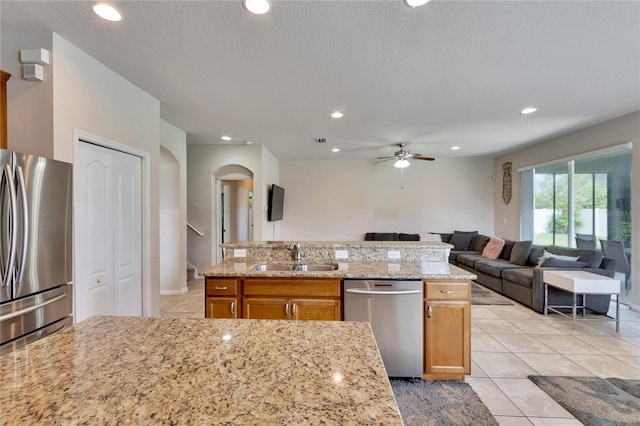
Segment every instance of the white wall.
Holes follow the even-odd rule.
[[[521,167],[529,166],[630,142],[633,142],[632,163],[632,207],[632,286],[634,290],[633,301],[636,310],[640,310],[640,231],[640,163],[640,111],[594,126],[531,146],[496,158],[494,162],[494,172],[496,176],[494,192],[495,227],[496,233],[512,239],[518,239],[520,234],[520,176],[516,170]],[[502,164],[509,161],[513,163],[512,198],[509,204],[505,205],[502,199]]]
[[[370,161],[281,161],[280,166],[281,185],[285,188],[283,220],[278,225],[277,239],[288,240],[363,240],[365,232],[401,232],[406,233],[435,232],[450,232],[454,230],[475,230],[488,235],[493,235],[493,159],[485,157],[456,159],[440,158],[433,162],[412,161],[412,165],[402,171],[393,167],[393,163],[374,164]]]
[[[187,261],[187,225],[187,185],[186,132],[162,120],[160,124],[161,159],[160,174],[160,272],[160,294],[168,294],[183,293],[187,291],[186,265]],[[171,198],[163,197],[163,193],[170,187],[172,191],[165,193]],[[169,271],[163,270],[165,262]],[[173,177],[165,176],[165,172]]]
[[[52,112],[53,96],[53,65],[44,66],[44,81],[29,81],[23,79],[21,65],[18,59],[20,49],[44,48],[50,51],[51,60],[55,62],[55,56],[52,51],[52,33],[32,32],[34,33],[3,33],[0,48],[0,69],[13,74],[7,84],[8,148],[15,151],[53,158],[53,116]]]
[[[266,223],[266,207],[267,193],[265,181],[272,183],[271,177],[278,174],[278,161],[264,147],[257,145],[187,145],[187,161],[189,165],[187,173],[188,191],[187,202],[189,222],[204,233],[203,237],[198,236],[191,232],[187,234],[187,254],[189,262],[199,269],[203,269],[217,262],[215,252],[217,226],[212,226],[216,218],[215,206],[212,202],[216,173],[220,173],[219,179],[224,175],[224,167],[230,165],[240,165],[253,173],[254,195],[253,203],[254,235],[254,240],[262,240],[263,223]]]

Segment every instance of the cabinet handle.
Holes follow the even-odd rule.
[[[440,290],[441,293],[446,294],[452,294],[456,291],[452,290]]]
[[[285,305],[285,312],[286,316],[289,316],[290,314],[289,309],[289,305],[287,302]]]
[[[432,307],[430,306],[428,306],[427,313],[427,317],[430,318],[431,318],[432,312]]]
[[[297,316],[297,304],[293,304],[292,307],[292,311],[294,316]]]
[[[231,302],[231,308],[230,306],[231,312],[232,316],[233,315],[237,314],[235,312],[235,302]]]
[[[228,288],[227,286],[221,287],[216,286],[216,287],[213,288],[216,290],[227,290]]]

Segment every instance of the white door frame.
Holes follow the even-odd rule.
[[[82,140],[105,148],[119,151],[142,158],[142,264],[142,310],[143,316],[152,316],[151,273],[151,211],[150,207],[151,194],[150,161],[151,157],[150,153],[133,147],[85,132],[80,130],[74,129],[74,164],[77,157],[78,147]],[[73,231],[74,282],[76,275],[76,253],[77,247],[75,233],[75,209],[77,172],[77,168],[73,166],[73,177],[74,183],[73,187],[74,199],[74,224]],[[75,311],[75,290],[74,293],[74,313]]]

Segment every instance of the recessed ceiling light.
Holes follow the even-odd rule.
[[[453,146],[449,149],[456,151],[454,150],[458,150],[461,148],[458,146]]]
[[[246,9],[251,13],[260,15],[268,12],[270,8],[270,3],[266,0],[243,0],[243,4]]]
[[[335,146],[332,150],[332,152],[340,152],[340,148],[336,147]]]
[[[227,136],[222,136],[221,139],[226,141],[230,141],[231,139],[231,137]]]
[[[339,112],[340,111],[336,111],[331,114],[332,119],[333,118],[341,118],[343,117],[343,113]]]
[[[422,6],[429,2],[431,0],[405,0],[406,5],[413,8],[417,7]]]
[[[533,113],[537,111],[537,108],[533,107],[528,107],[521,110],[521,114],[529,114]]]
[[[247,140],[243,142],[248,145],[252,144],[252,141],[251,140]]]
[[[112,6],[104,3],[96,3],[92,5],[93,12],[99,16],[104,19],[109,21],[116,22],[121,20],[122,16],[118,10]]]

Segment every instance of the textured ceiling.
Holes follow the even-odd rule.
[[[161,101],[161,117],[188,132],[188,143],[224,143],[219,137],[230,134],[236,144],[247,139],[266,146],[278,159],[370,158],[393,153],[394,143],[408,141],[408,150],[430,156],[463,156],[496,154],[640,110],[640,2],[529,1],[434,1],[413,10],[400,1],[274,1],[268,15],[255,16],[245,12],[240,1],[124,1],[116,3],[125,18],[119,23],[109,23],[96,18],[87,1],[5,1],[0,2],[1,32],[53,30]],[[525,117],[518,112],[527,105],[538,106],[539,112]],[[346,114],[340,121],[328,117],[334,109]],[[336,145],[344,151],[335,155],[329,150]],[[326,145],[315,144],[315,138],[327,138]],[[451,145],[460,145],[460,151],[449,151]]]

